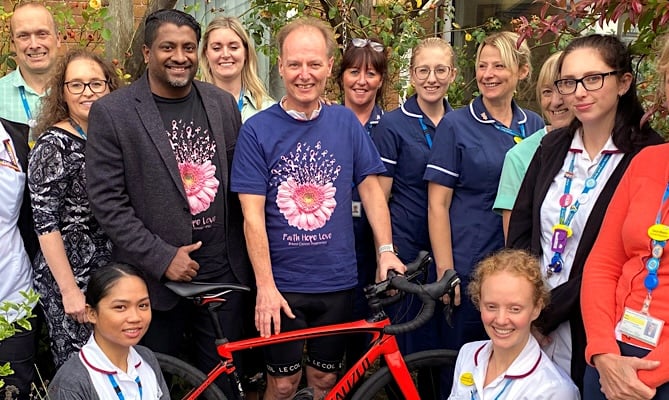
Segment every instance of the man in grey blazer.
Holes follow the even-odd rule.
[[[87,163],[87,188],[94,215],[114,243],[112,260],[137,265],[147,276],[154,318],[142,343],[153,350],[177,355],[181,347],[184,330],[192,328],[196,365],[207,372],[217,362],[213,328],[206,311],[178,297],[164,286],[165,281],[185,281],[224,282],[250,284],[251,272],[245,248],[241,212],[237,196],[229,191],[229,171],[241,121],[234,97],[214,86],[194,80],[198,64],[197,55],[200,27],[193,17],[179,10],[158,10],[147,18],[143,52],[148,71],[130,86],[117,91],[95,103],[90,111],[89,136],[86,153]],[[232,295],[219,314],[225,335],[234,340],[241,336],[242,295]]]

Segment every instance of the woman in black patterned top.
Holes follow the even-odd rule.
[[[85,188],[86,179],[84,158],[88,120],[88,113],[93,102],[119,87],[119,82],[113,67],[96,55],[84,50],[78,49],[69,52],[61,61],[48,86],[48,95],[44,98],[36,131],[42,133],[30,155],[28,171],[28,179],[35,229],[39,237],[40,250],[33,261],[35,286],[40,295],[47,322],[55,364],[58,368],[87,341],[91,332],[85,312],[85,300],[84,293],[91,271],[109,261],[111,244],[93,217]]]

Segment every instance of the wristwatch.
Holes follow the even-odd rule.
[[[398,254],[394,245],[392,244],[386,244],[379,246],[378,251],[378,253],[379,255],[385,252],[391,252],[395,254],[396,255]]]

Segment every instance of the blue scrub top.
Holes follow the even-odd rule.
[[[389,206],[391,217],[393,236],[393,241],[403,262],[412,262],[420,250],[431,250],[427,225],[427,184],[423,179],[430,152],[430,140],[425,137],[428,133],[434,142],[436,128],[430,119],[424,115],[418,104],[416,94],[407,100],[401,107],[385,114],[373,132],[372,137],[387,171],[381,175],[393,178]],[[444,104],[447,115],[454,110],[445,99]]]
[[[446,115],[439,125],[430,157],[424,176],[425,180],[454,189],[450,210],[450,216],[454,265],[459,274],[465,278],[469,276],[472,269],[482,258],[504,246],[501,216],[494,213],[492,207],[497,191],[505,154],[515,144],[514,137],[494,126],[500,123],[489,116],[480,95],[469,105]],[[523,130],[528,136],[545,126],[543,119],[534,112],[521,109],[513,100],[512,104],[513,118],[510,129],[519,133]]]

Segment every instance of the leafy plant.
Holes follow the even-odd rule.
[[[15,303],[8,301],[3,301],[0,305],[0,342],[16,334],[20,329],[27,330],[33,329],[29,320],[34,317],[33,310],[39,299],[39,295],[32,289],[27,292],[23,291],[19,292],[24,299],[21,303]],[[9,362],[3,365],[0,365],[0,377],[8,376],[14,373]],[[4,381],[0,378],[0,388],[4,386]]]

